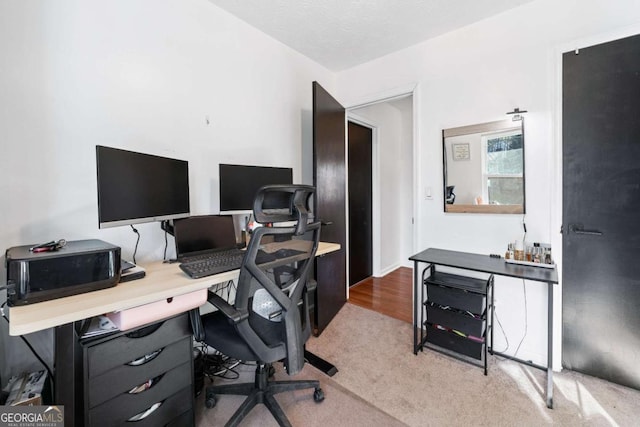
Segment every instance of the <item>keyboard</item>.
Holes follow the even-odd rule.
[[[244,251],[238,250],[228,250],[205,255],[198,256],[197,259],[187,259],[180,264],[180,268],[190,277],[195,279],[205,277],[232,270],[240,269],[244,255]]]

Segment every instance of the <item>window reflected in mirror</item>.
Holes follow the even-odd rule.
[[[443,130],[444,186],[444,212],[473,213],[494,213],[517,214],[525,212],[524,154],[524,142],[523,121],[506,120]]]

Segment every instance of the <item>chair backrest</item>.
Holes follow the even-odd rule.
[[[283,358],[289,375],[297,373],[304,366],[304,344],[310,335],[309,304],[307,293],[311,268],[319,242],[320,222],[310,222],[311,209],[310,205],[314,187],[301,185],[275,185],[262,187],[257,194],[254,205],[254,218],[264,225],[254,230],[247,248],[240,272],[234,305],[237,310],[247,314],[247,321],[240,322],[235,326],[256,355],[264,362],[273,362]]]
[[[448,186],[447,185],[446,190],[445,200],[447,204],[454,204],[456,195],[455,194],[454,192],[455,186]]]

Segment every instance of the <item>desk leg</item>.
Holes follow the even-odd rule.
[[[81,349],[75,330],[73,322],[55,328],[55,346],[54,350],[55,376],[55,404],[64,405],[65,419],[65,427],[79,426],[84,424],[82,394],[83,396],[82,383],[82,371],[76,367],[82,366]]]
[[[414,348],[414,355],[417,355],[418,349],[418,314],[417,306],[418,290],[418,261],[414,261],[414,267],[413,282],[414,286],[413,301],[413,311],[414,313],[413,320],[414,338],[413,336]]]
[[[551,409],[553,408],[553,371],[552,367],[553,353],[553,283],[548,283],[548,350],[547,373],[547,382],[546,399],[547,407]]]
[[[492,356],[494,354],[493,350],[494,340],[494,333],[495,325],[494,321],[495,305],[495,299],[494,295],[495,291],[495,281],[493,275],[491,277],[491,298],[490,302],[491,306],[490,329],[491,327],[489,352]]]
[[[334,365],[323,359],[311,352],[305,349],[304,354],[305,360],[311,365],[315,367],[323,372],[330,377],[336,374],[338,370]]]

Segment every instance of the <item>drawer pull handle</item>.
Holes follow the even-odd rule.
[[[151,407],[144,411],[140,413],[133,416],[126,421],[128,422],[137,422],[142,420],[149,416],[161,406],[163,402],[158,402],[154,404]]]
[[[139,366],[149,362],[150,361],[154,359],[161,353],[163,349],[158,349],[158,350],[140,357],[141,358],[139,358],[127,363],[128,366]]]
[[[128,394],[138,394],[150,389],[151,388],[157,384],[162,378],[164,374],[163,374],[146,381],[142,384],[136,386],[129,391]]]
[[[158,330],[162,326],[164,322],[160,322],[147,326],[125,334],[129,338],[133,339],[142,338],[152,334]]]

